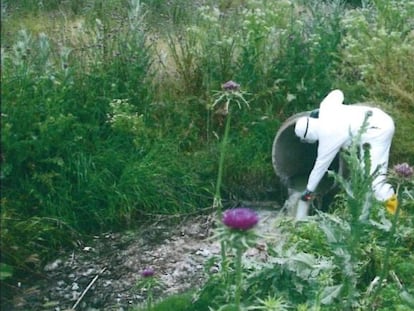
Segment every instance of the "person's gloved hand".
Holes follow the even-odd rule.
[[[399,204],[397,196],[394,193],[390,198],[385,201],[385,206],[387,210],[390,214],[395,214],[398,208],[398,204]]]
[[[319,118],[319,109],[314,109],[316,110],[312,110],[310,113],[310,117],[315,118]]]
[[[303,201],[308,202],[312,199],[313,195],[313,192],[306,189],[301,195],[300,199]]]

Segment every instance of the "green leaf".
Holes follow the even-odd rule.
[[[408,303],[411,307],[414,307],[414,297],[406,291],[405,290],[400,293],[400,295],[401,299]]]
[[[4,263],[0,263],[0,280],[2,280],[2,281],[10,277],[12,277],[13,273],[13,267]]]
[[[373,221],[375,220],[370,220],[371,225],[375,226],[377,228],[386,232],[389,232],[391,230],[392,226],[392,222],[389,220],[385,218],[381,219],[381,222]]]
[[[313,267],[316,263],[315,257],[313,255],[305,253],[298,253],[291,257],[291,260],[307,265],[309,267]]]
[[[330,304],[332,303],[334,299],[338,297],[343,286],[344,285],[336,285],[334,286],[329,286],[325,287],[321,294],[321,303],[327,305],[325,304]]]

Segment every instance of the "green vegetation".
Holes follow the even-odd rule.
[[[2,1],[1,37],[2,92],[1,97],[1,280],[9,281],[25,272],[34,273],[61,248],[88,234],[134,226],[154,214],[200,213],[213,205],[221,142],[225,131],[226,117],[211,108],[222,83],[232,79],[240,84],[251,109],[232,110],[231,129],[226,139],[226,156],[221,178],[221,199],[283,199],[271,165],[271,145],[278,126],[291,114],[317,107],[324,95],[334,88],[342,88],[348,102],[371,101],[385,109],[395,118],[396,132],[390,163],[414,162],[414,62],[414,3],[408,0],[326,1],[277,0],[166,1],[156,0],[97,0],[81,1],[47,0],[39,1]],[[305,256],[316,264],[324,258],[349,249],[349,245],[333,248],[319,224],[309,223],[299,231],[308,236],[320,236],[320,244],[306,243],[300,235],[294,239],[311,253]],[[264,276],[272,278],[268,283],[251,282],[251,290],[262,288],[259,299],[271,303],[275,287],[282,292],[280,277],[314,288],[294,266],[282,267]],[[363,258],[373,260],[360,264],[378,266],[386,248],[386,235],[379,229],[353,243],[369,243],[363,247],[370,254],[348,253],[351,262]],[[361,276],[363,269],[352,270],[359,276],[345,277],[335,272],[340,262],[329,271],[328,285],[337,286],[342,281],[350,288],[357,282],[356,293],[347,290],[347,296],[334,296],[354,301],[353,295],[365,288],[379,270],[372,270],[368,276]],[[413,266],[408,263],[413,240],[400,236],[397,254],[388,254],[390,264],[399,279],[413,274]],[[402,235],[412,225],[413,197],[412,186],[405,188],[403,208],[399,220],[406,229],[392,233]],[[403,300],[394,301],[401,291],[396,282],[389,282],[379,304],[385,311],[387,303],[403,304]],[[284,296],[287,301],[306,304],[317,296],[302,297],[299,292],[292,291]],[[327,222],[354,222],[341,215],[320,215]],[[344,199],[335,203],[346,207],[349,202]],[[402,283],[414,286],[407,277]],[[362,226],[364,234],[372,229]],[[214,286],[214,277],[206,286]],[[386,225],[377,220],[379,227]]]
[[[350,175],[349,179],[332,172],[340,187],[335,211],[331,213],[318,212],[303,222],[295,222],[290,218],[281,217],[275,228],[280,238],[266,237],[266,258],[244,257],[244,252],[255,245],[256,234],[253,228],[258,221],[254,211],[247,208],[238,208],[227,210],[223,219],[224,226],[219,224],[214,238],[221,240],[225,256],[213,258],[209,264],[222,267],[218,273],[208,273],[208,281],[193,296],[191,303],[187,302],[189,293],[172,296],[148,308],[142,308],[137,310],[164,310],[166,301],[175,302],[176,311],[248,310],[392,310],[409,311],[414,307],[414,281],[407,271],[413,271],[414,256],[411,251],[414,240],[414,169],[405,164],[393,168],[391,179],[396,187],[400,204],[398,209],[387,211],[383,203],[375,200],[371,187],[373,177],[370,173],[369,147],[360,152],[360,134],[367,129],[365,124],[351,145],[343,154]]]

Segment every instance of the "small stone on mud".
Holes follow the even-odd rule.
[[[56,269],[61,265],[63,261],[60,259],[58,259],[53,262],[48,264],[44,267],[44,271],[52,271]]]

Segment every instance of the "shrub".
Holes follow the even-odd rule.
[[[353,88],[359,94],[364,93],[366,97],[389,110],[395,119],[396,127],[395,143],[392,158],[401,161],[413,161],[412,154],[407,150],[413,150],[414,143],[412,135],[407,134],[412,131],[411,113],[414,107],[414,86],[412,82],[414,75],[414,66],[411,60],[414,46],[413,22],[414,6],[411,1],[388,1],[378,0],[373,2],[368,6],[348,11],[341,23],[346,31],[343,42],[344,47],[341,57],[343,66],[341,66],[344,81],[348,82],[346,88]]]

